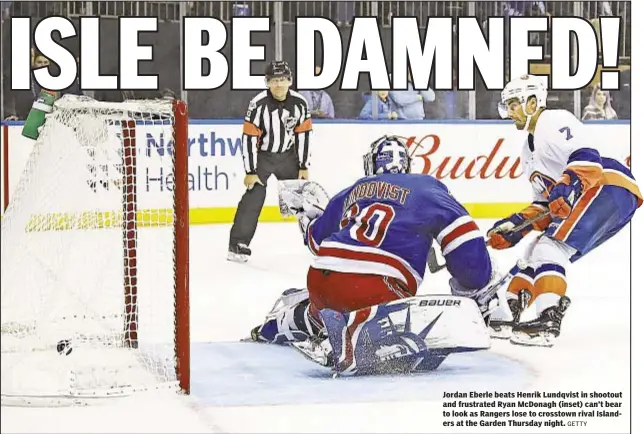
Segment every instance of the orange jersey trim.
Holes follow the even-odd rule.
[[[258,127],[250,122],[246,121],[245,121],[243,125],[243,134],[250,136],[261,136],[262,132]]]
[[[509,284],[507,291],[517,295],[523,289],[528,289],[532,295],[534,292],[534,287],[533,282],[521,276],[516,276],[512,278]],[[533,296],[531,300],[535,298]]]
[[[569,170],[577,175],[582,183],[584,192],[585,191],[598,185],[600,185],[603,179],[603,172],[601,167],[593,166],[575,165],[567,167],[567,170]],[[570,177],[564,173],[563,181],[570,184]]]
[[[555,239],[562,241],[564,241],[593,201],[598,195],[602,188],[602,186],[597,186],[584,193],[573,208],[569,217],[565,219],[553,234]]]
[[[603,183],[606,185],[612,185],[621,187],[629,191],[638,198],[638,206],[641,206],[643,202],[643,197],[640,191],[638,186],[633,181],[633,180],[626,175],[618,171],[610,170],[611,171],[605,170],[603,175],[604,175]]]
[[[312,122],[310,118],[309,118],[296,127],[294,131],[297,133],[307,132],[312,130]]]
[[[567,284],[566,280],[559,276],[548,275],[537,278],[534,284],[534,300],[539,294],[550,293],[554,293],[560,296],[565,296],[567,288]]]

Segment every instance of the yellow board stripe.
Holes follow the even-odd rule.
[[[529,203],[464,203],[463,205],[473,218],[478,218],[489,219],[498,218],[498,219],[507,217],[510,215],[518,212],[531,204]]]
[[[49,213],[34,215],[30,220],[25,230],[29,232],[36,232],[58,230],[118,228],[122,226],[122,212],[109,212],[87,211],[79,213]],[[529,205],[528,203],[465,203],[464,206],[474,218],[502,218],[519,211]],[[222,207],[220,208],[198,208],[190,209],[189,214],[190,225],[196,225],[226,223],[233,223],[236,207]],[[171,225],[173,220],[171,209],[150,209],[137,211],[137,226],[142,227],[161,227]],[[277,206],[267,206],[262,209],[259,219],[260,222],[291,222],[296,220],[292,217],[286,218],[282,217]]]

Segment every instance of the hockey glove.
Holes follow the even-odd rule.
[[[302,234],[306,234],[307,229],[309,224],[323,213],[323,210],[321,210],[317,207],[309,204],[305,202],[303,207],[296,215],[298,219],[299,226]]]
[[[489,238],[488,243],[489,246],[495,249],[504,249],[512,247],[524,238],[532,229],[532,227],[528,227],[522,231],[509,232],[515,227],[523,223],[526,219],[522,214],[513,214],[510,217],[497,221],[487,234]]]
[[[576,202],[582,194],[583,187],[582,183],[577,174],[570,170],[566,170],[564,173],[563,178],[554,186],[550,192],[548,205],[551,213],[554,216],[563,219],[567,218],[570,214]]]

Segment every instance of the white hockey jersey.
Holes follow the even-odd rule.
[[[548,195],[553,186],[566,176],[567,171],[572,172],[579,177],[583,185],[583,191],[602,185],[616,185],[628,189],[642,201],[642,196],[628,168],[614,159],[602,157],[593,146],[593,140],[588,135],[582,122],[567,110],[549,109],[543,111],[537,120],[534,134],[529,134],[524,143],[522,154],[523,171],[528,176],[533,190],[533,204],[521,213],[529,218],[547,209]],[[547,226],[547,221],[542,222]]]

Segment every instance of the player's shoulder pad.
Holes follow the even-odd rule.
[[[583,125],[579,119],[574,114],[567,110],[561,109],[549,109],[543,111],[539,117],[535,131],[535,136],[549,137],[550,138],[556,137],[567,128],[569,130],[577,130]]]
[[[569,126],[576,125],[580,123],[579,119],[572,113],[570,111],[563,109],[549,109],[542,112],[539,118],[540,123],[545,126],[555,127],[556,126]]]
[[[338,215],[335,213],[341,213],[344,211],[345,199],[347,198],[354,187],[354,185],[345,188],[339,192],[333,195],[329,200],[325,210],[327,210],[335,215]]]
[[[356,181],[333,196],[332,200],[334,199],[347,197],[357,186],[366,181],[372,179],[372,177],[366,177],[366,176],[356,180]]]
[[[410,173],[404,175],[415,188],[423,189],[430,193],[437,190],[441,190],[447,192],[448,190],[447,186],[443,182],[437,178],[431,175],[418,173]]]

